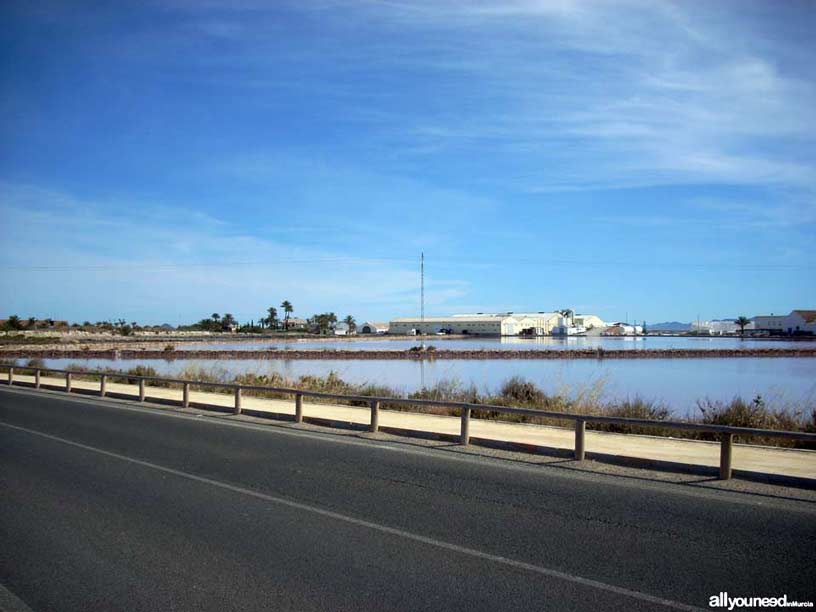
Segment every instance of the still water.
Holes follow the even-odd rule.
[[[443,336],[425,337],[425,345],[432,345],[439,349],[548,350],[593,349],[597,348],[626,350],[682,348],[691,349],[726,349],[781,348],[805,346],[813,346],[816,342],[786,340],[782,339],[741,339],[737,337],[682,337],[660,336],[632,337],[612,337],[592,336],[563,338],[553,337],[524,338],[514,337],[447,338]],[[420,339],[413,337],[388,337],[373,339],[358,337],[352,339],[333,338],[319,339],[264,340],[182,343],[175,344],[176,350],[264,350],[268,349],[287,350],[316,349],[339,350],[406,350],[420,343]]]
[[[663,402],[673,408],[679,416],[696,412],[696,400],[704,398],[727,401],[737,395],[750,399],[760,394],[772,405],[816,406],[816,358],[716,358],[712,359],[562,360],[446,360],[431,361],[395,360],[206,360],[185,359],[169,360],[106,360],[45,359],[47,367],[64,368],[70,364],[83,365],[91,368],[110,367],[125,369],[141,364],[151,365],[161,374],[176,375],[191,366],[237,374],[244,372],[268,373],[277,372],[289,378],[296,378],[305,374],[325,375],[333,371],[348,382],[386,384],[404,393],[444,380],[455,380],[464,385],[474,385],[482,391],[498,389],[504,381],[513,376],[521,376],[534,382],[550,393],[562,393],[574,396],[581,393],[600,393],[606,399],[638,396]]]

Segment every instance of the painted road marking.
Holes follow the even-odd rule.
[[[549,577],[592,588],[677,610],[698,611],[704,609],[686,604],[556,570],[462,546],[411,532],[332,511],[308,504],[260,492],[130,457],[41,432],[0,421],[1,426],[58,442],[77,448],[145,467],[192,481],[206,484],[225,490],[362,527],[375,531],[399,537],[456,553]]]

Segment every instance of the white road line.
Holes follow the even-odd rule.
[[[222,489],[351,524],[457,553],[577,584],[677,610],[698,611],[704,609],[663,598],[548,568],[481,551],[346,515],[311,505],[267,494],[130,457],[41,432],[0,421],[1,426],[62,443],[73,447],[135,464],[189,480],[206,484]]]
[[[0,611],[5,612],[34,612],[28,605],[2,584],[0,584]]]

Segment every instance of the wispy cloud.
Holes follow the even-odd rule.
[[[163,29],[146,45],[142,31],[126,46],[141,54],[146,46],[157,57],[194,57],[203,69],[184,77],[179,70],[163,70],[160,78],[194,78],[250,91],[249,101],[259,105],[272,103],[280,91],[334,101],[331,116],[361,127],[360,143],[399,167],[448,155],[481,155],[484,163],[469,162],[481,181],[507,189],[534,192],[701,183],[791,186],[816,189],[813,152],[816,126],[811,117],[816,100],[813,65],[799,46],[793,52],[785,39],[765,32],[741,3],[688,4],[658,0],[487,0],[464,2],[449,0],[330,1],[277,4],[211,1],[199,3],[177,1],[164,7],[186,16],[180,27]],[[298,16],[309,33],[319,23],[319,33],[302,46],[280,45],[281,11]],[[400,88],[425,87],[429,96],[403,96]],[[218,53],[194,54],[204,40],[217,45]],[[776,6],[795,20],[796,7]],[[501,167],[502,158],[516,168],[516,173]],[[304,67],[317,72],[303,79]]]
[[[355,307],[375,318],[411,313],[416,305],[416,254],[432,252],[428,296],[439,312],[489,308],[640,301],[657,311],[707,299],[718,300],[725,313],[750,302],[766,310],[772,300],[799,305],[814,301],[806,263],[812,260],[816,219],[816,70],[811,8],[798,3],[734,1],[685,3],[662,0],[281,0],[155,0],[117,9],[53,2],[44,9],[20,3],[5,9],[4,29],[18,64],[5,74],[0,129],[7,146],[0,161],[3,254],[5,261],[104,267],[95,280],[111,292],[95,291],[84,275],[2,275],[2,299],[15,304],[48,304],[74,294],[89,309],[172,301],[186,312],[226,308],[235,295],[249,312],[284,293],[307,309]],[[671,270],[660,289],[650,283],[621,290],[616,275],[592,273],[617,268]],[[745,283],[749,269],[762,271],[773,265],[774,292],[763,282]],[[50,189],[19,187],[27,181]]]
[[[136,209],[138,214],[111,216],[105,203],[84,200],[34,186],[0,185],[0,208],[4,221],[1,232],[3,269],[0,279],[1,309],[49,316],[48,312],[32,305],[47,296],[62,304],[61,316],[104,317],[163,317],[174,322],[188,321],[197,316],[207,316],[212,310],[231,311],[242,320],[259,317],[267,306],[290,298],[303,316],[323,309],[349,310],[360,316],[388,317],[395,311],[414,312],[418,303],[418,271],[413,263],[321,249],[299,247],[271,238],[260,238],[239,227],[179,208],[160,219],[149,203]],[[428,281],[428,304],[441,306],[467,293],[469,285],[464,281],[433,276]],[[58,294],[75,296],[75,303],[66,309]],[[26,295],[15,292],[17,286],[27,286]]]
[[[816,137],[811,108],[816,108],[816,89],[810,64],[783,64],[784,54],[773,55],[774,46],[737,14],[725,24],[715,8],[662,2],[575,2],[390,2],[344,7],[394,31],[423,32],[421,44],[403,48],[404,42],[395,43],[392,52],[347,60],[399,67],[412,66],[444,81],[458,75],[450,105],[440,104],[425,113],[395,113],[386,125],[379,121],[384,137],[407,145],[410,152],[422,155],[479,148],[522,158],[525,166],[536,160],[545,166],[536,178],[509,177],[532,191],[696,183],[769,184],[814,188],[813,157],[806,148]],[[733,44],[733,39],[751,34],[754,45]],[[782,138],[792,139],[785,148],[777,145]]]

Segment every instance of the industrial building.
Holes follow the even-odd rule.
[[[634,336],[643,335],[643,326],[619,322],[613,323],[604,330],[601,335],[606,336]]]
[[[423,319],[416,317],[394,319],[389,325],[389,334],[402,335],[449,333],[449,334],[466,335],[515,336],[523,335],[540,336],[552,334],[564,321],[564,314],[557,312],[546,312],[524,313],[508,312],[506,313],[491,313],[459,314],[446,317],[427,317]],[[576,317],[585,317],[594,324],[595,320],[603,324],[601,320],[593,315],[576,315]]]
[[[555,314],[561,315],[558,324],[551,331],[551,335],[564,336],[580,336],[585,335],[591,330],[595,329],[599,332],[607,327],[606,323],[598,317],[593,315],[576,314],[572,309],[566,309]]]
[[[389,323],[383,322],[376,322],[366,321],[359,329],[359,334],[376,334],[380,335],[385,334],[389,332]]]
[[[762,331],[774,334],[801,335],[799,334],[809,335],[816,334],[816,310],[800,310],[792,310],[788,315],[777,316],[773,315],[764,315],[756,316],[751,319],[754,331]]]
[[[521,332],[520,322],[517,318],[510,316],[484,315],[459,315],[448,317],[427,317],[423,320],[419,318],[401,318],[391,321],[389,327],[389,333],[404,335],[444,333],[469,335],[517,335]]]
[[[595,315],[575,314],[574,319],[575,325],[584,327],[586,330],[597,329],[603,329],[607,327],[607,323],[605,322],[599,317]]]
[[[690,331],[697,334],[722,335],[731,335],[739,333],[741,330],[735,320],[714,320],[710,321],[692,321]],[[745,330],[754,330],[753,323],[746,325]]]
[[[518,333],[503,334],[504,335],[519,335],[523,334],[539,336],[551,334],[554,328],[560,324],[561,320],[561,315],[557,312],[540,312],[516,312],[494,313],[486,316],[505,318],[512,318],[518,321]],[[485,316],[483,312],[475,315],[452,315],[457,319],[464,317]]]

